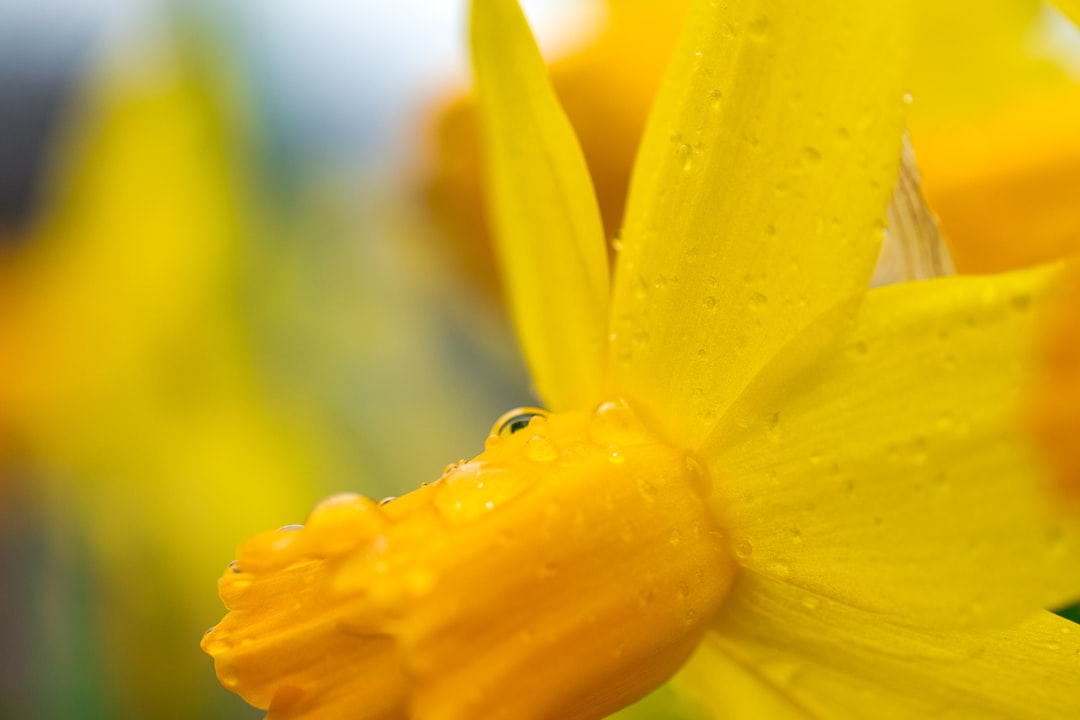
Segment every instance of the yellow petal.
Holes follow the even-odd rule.
[[[692,446],[701,440],[758,369],[781,347],[824,310],[867,287],[878,252],[885,209],[895,183],[901,136],[904,2],[759,2],[743,0],[732,3],[695,3],[648,125],[635,169],[615,279],[611,368],[617,392],[644,402],[676,441]]]
[[[861,608],[909,621],[983,624],[1011,621],[1034,609],[1053,606],[1080,597],[1080,543],[1059,524],[1024,434],[1019,390],[1031,371],[1031,342],[1054,285],[1051,268],[990,277],[947,278],[872,290],[830,353],[820,351],[833,329],[812,327],[754,382],[701,452],[716,477],[714,507],[733,531],[741,564]]]
[[[497,252],[518,335],[540,396],[553,410],[588,406],[599,400],[609,304],[609,274],[602,225],[591,181],[580,146],[547,78],[545,66],[518,5],[512,0],[474,0],[472,15],[473,54],[481,120],[484,128],[487,168]]]
[[[714,717],[730,720],[766,718],[905,719],[928,717],[955,720],[1038,720],[1080,717],[1080,626],[1049,613],[1042,612],[1004,631],[936,632],[891,624],[878,616],[754,573],[743,573],[738,580],[712,633],[675,682],[677,687],[711,710]]]

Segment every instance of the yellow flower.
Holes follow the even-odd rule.
[[[918,39],[912,81],[911,133],[928,201],[938,215],[960,273],[1000,272],[1047,262],[1080,249],[1080,132],[1080,82],[1054,54],[1047,30],[1052,18],[1044,4],[1035,0],[1013,0],[987,4],[919,2],[918,9]]]
[[[1033,717],[1072,717],[1080,713],[1080,634],[1075,625],[1038,608],[1080,597],[1080,546],[1031,482],[1037,467],[1016,420],[1017,388],[1027,380],[1031,334],[1052,292],[1052,269],[981,278],[947,278],[868,291],[900,148],[907,2],[696,2],[657,100],[639,152],[614,279],[609,281],[599,212],[583,157],[518,8],[511,0],[477,0],[472,13],[474,53],[501,265],[521,341],[546,411],[521,411],[498,422],[483,453],[409,495],[381,505],[353,495],[334,498],[316,508],[303,528],[252,537],[220,582],[230,614],[203,640],[223,683],[275,718],[598,718],[646,694],[691,658],[677,684],[718,717],[867,717]]]

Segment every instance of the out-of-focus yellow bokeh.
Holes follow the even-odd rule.
[[[332,167],[320,158],[286,157],[270,131],[274,115],[261,106],[237,51],[212,32],[212,19],[165,12],[145,40],[119,49],[104,35],[69,65],[65,83],[39,86],[32,68],[6,67],[4,113],[25,127],[37,89],[54,96],[36,134],[40,147],[0,146],[24,162],[26,172],[4,175],[9,197],[0,220],[0,718],[240,718],[260,715],[219,685],[198,640],[225,613],[214,584],[239,541],[257,531],[300,521],[317,500],[336,491],[357,491],[377,497],[404,492],[439,476],[443,466],[479,449],[492,419],[528,396],[501,317],[472,300],[467,285],[446,271],[398,176],[368,167],[360,155]]]

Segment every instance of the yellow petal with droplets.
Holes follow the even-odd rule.
[[[474,0],[472,14],[473,55],[485,149],[497,253],[518,334],[540,396],[552,410],[587,406],[599,400],[609,304],[609,273],[600,214],[582,151],[553,91],[541,57],[518,5],[512,0]]]
[[[611,369],[615,390],[645,403],[678,443],[698,444],[754,374],[789,340],[829,306],[866,289],[877,257],[885,210],[895,182],[901,139],[904,2],[762,2],[743,0],[721,4],[695,3],[651,117],[635,169],[615,281]]]
[[[716,478],[714,508],[732,531],[742,565],[862,608],[906,621],[980,625],[1012,621],[1040,607],[1051,607],[1080,597],[1080,544],[1053,510],[1023,425],[1021,388],[1031,379],[1033,335],[1054,293],[1053,268],[990,277],[947,278],[872,290],[845,330],[842,316],[810,329],[756,380],[701,451]]]
[[[754,573],[743,573],[737,582],[712,633],[675,681],[676,687],[709,709],[715,717],[736,720],[800,718],[854,720],[868,717],[901,720],[924,717],[952,720],[1037,720],[1080,717],[1080,625],[1042,611],[1005,631],[935,632],[892,624],[875,615]]]

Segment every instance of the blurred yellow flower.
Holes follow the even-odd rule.
[[[1053,37],[1063,35],[1067,22],[1053,15],[1040,0],[1013,0],[986,4],[917,2],[918,42],[912,81],[911,134],[929,203],[938,215],[960,273],[998,272],[1047,262],[1080,249],[1080,132],[1080,83],[1064,55],[1080,53],[1080,40],[1073,38],[1071,47],[1055,48]]]
[[[1080,597],[1080,546],[1030,480],[1039,471],[1017,418],[1017,387],[1027,381],[1032,333],[1053,291],[1053,270],[920,282],[867,291],[896,174],[902,131],[907,2],[696,2],[645,131],[635,170],[613,282],[609,278],[603,227],[583,154],[555,98],[521,12],[511,0],[476,0],[472,17],[474,55],[500,264],[518,334],[546,411],[519,410],[498,422],[483,453],[416,491],[386,504],[344,495],[316,507],[306,526],[257,536],[245,543],[219,585],[230,614],[202,641],[223,683],[275,718],[599,718],[646,694],[690,661],[677,683],[716,717],[865,717],[869,706],[876,717],[1071,717],[1080,713],[1080,634],[1072,623],[1038,608]]]
[[[191,651],[190,636],[205,626],[213,604],[191,589],[207,581],[207,570],[220,550],[296,506],[326,493],[326,489],[298,484],[295,478],[330,476],[315,429],[277,403],[258,376],[237,290],[242,259],[251,260],[252,221],[239,175],[240,131],[189,56],[179,60],[171,46],[158,46],[159,53],[136,68],[105,63],[91,79],[72,118],[48,213],[35,233],[0,258],[0,434],[6,454],[0,461],[33,469],[33,487],[57,544],[77,543],[94,583],[83,600],[94,632],[110,640],[91,649],[92,661],[109,678],[117,716],[144,716],[149,708],[163,708],[159,717],[204,717],[217,698],[215,686],[199,682],[202,654]],[[70,547],[51,547],[45,572],[63,576]],[[45,614],[50,631],[69,619]],[[64,602],[42,608],[42,613],[63,614]]]

